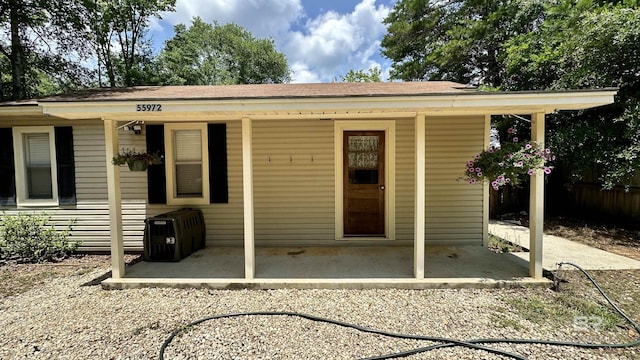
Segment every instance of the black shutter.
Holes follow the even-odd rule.
[[[227,157],[226,130],[226,124],[208,124],[208,139],[209,161],[210,202],[213,203],[228,203]]]
[[[54,127],[57,171],[58,191],[59,205],[71,205],[76,204],[76,191],[75,174],[74,151],[72,126],[67,126],[63,127]]]
[[[151,204],[166,204],[166,181],[164,157],[165,152],[164,131],[164,125],[146,125],[146,140],[147,152],[152,153],[159,153],[162,157],[163,160],[161,164],[153,165],[149,165],[147,169],[148,189],[148,202]]]
[[[0,128],[0,206],[16,205],[15,171],[13,145],[12,128]]]

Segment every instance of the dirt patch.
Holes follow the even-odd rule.
[[[0,298],[16,295],[27,291],[34,287],[44,284],[47,280],[55,278],[78,275],[81,275],[99,267],[108,267],[110,264],[110,256],[106,255],[98,255],[81,254],[74,255],[60,262],[52,263],[28,264],[21,264],[13,262],[5,262],[0,265]],[[125,259],[126,263],[132,263],[138,261],[139,255],[125,255]]]
[[[618,226],[567,218],[558,217],[545,219],[545,234],[556,235],[572,241],[583,243],[590,246],[638,260],[640,260],[640,229],[626,229]]]

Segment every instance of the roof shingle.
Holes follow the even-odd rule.
[[[110,88],[92,89],[48,97],[38,102],[117,101],[148,100],[202,100],[213,99],[217,100],[228,99],[294,98],[359,97],[392,96],[405,96],[435,94],[458,93],[468,91],[469,88],[462,84],[444,81],[427,81],[423,82],[388,82],[366,83],[320,83],[298,84],[264,84],[242,85],[188,86],[147,86],[124,88]]]

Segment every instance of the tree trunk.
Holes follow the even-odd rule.
[[[12,85],[13,91],[12,98],[15,100],[26,98],[24,70],[24,54],[21,42],[19,28],[19,19],[18,4],[16,0],[10,0],[9,4],[10,10],[11,54],[10,59],[12,74]]]

